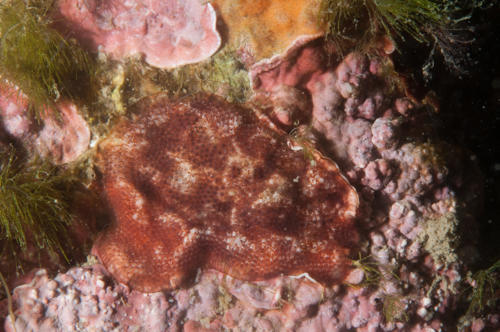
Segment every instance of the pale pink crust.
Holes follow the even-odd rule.
[[[145,101],[139,105],[140,114],[134,121],[121,124],[103,145],[100,163],[106,195],[115,215],[115,223],[96,242],[94,251],[117,280],[139,290],[149,292],[178,287],[195,274],[198,268],[212,268],[244,280],[259,280],[283,274],[293,275],[307,272],[312,278],[325,283],[340,282],[350,268],[349,251],[356,245],[357,237],[353,222],[358,206],[358,194],[342,175],[335,164],[310,147],[300,147],[264,118],[260,118],[251,111],[213,97],[201,97],[170,102],[163,95]]]
[[[52,114],[44,117],[43,128],[39,133],[35,141],[36,149],[40,154],[50,156],[51,160],[58,164],[68,163],[74,161],[88,149],[90,141],[90,130],[83,117],[79,114],[75,105],[67,102],[58,104],[59,119]]]
[[[61,0],[59,4],[59,20],[57,24],[64,33],[71,31],[75,38],[94,51],[99,49],[117,59],[139,53],[143,54],[147,63],[160,68],[171,68],[182,65],[201,61],[211,56],[220,47],[221,39],[216,29],[216,13],[211,5],[198,0],[188,0],[182,1],[174,0],[160,1],[132,0],[128,1],[110,0]]]
[[[4,83],[0,82],[0,123],[4,130],[10,135],[15,138],[20,138],[25,137],[32,126],[32,123],[27,116],[28,101],[25,95],[22,94],[18,89]]]
[[[56,164],[68,163],[76,160],[87,150],[90,142],[90,130],[85,120],[78,112],[77,106],[68,101],[62,101],[55,104],[56,111],[48,107],[41,113],[42,121],[38,126],[29,111],[29,99],[15,87],[0,82],[0,127],[0,131],[4,130],[12,139],[20,141],[28,151],[36,151],[36,154],[46,157]]]

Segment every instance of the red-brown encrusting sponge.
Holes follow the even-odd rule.
[[[353,224],[358,205],[357,193],[340,172],[336,164],[310,147],[299,145],[265,118],[248,109],[208,96],[170,101],[165,96],[155,96],[138,104],[138,115],[135,120],[121,123],[101,147],[99,166],[102,170],[104,189],[114,213],[114,224],[95,242],[94,251],[116,279],[140,291],[149,292],[178,287],[195,275],[199,268],[212,268],[244,280],[259,280],[283,274],[292,275],[307,273],[316,280],[327,284],[342,281],[350,267],[349,252],[356,246],[357,234]]]

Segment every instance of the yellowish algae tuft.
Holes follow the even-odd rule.
[[[58,32],[51,28],[52,20],[49,14],[54,2],[45,0],[6,0],[0,2],[0,79],[8,82],[19,87],[22,92],[28,96],[37,116],[46,111],[47,106],[52,106],[62,97],[75,98],[79,97],[83,98],[91,84],[93,73],[93,64],[91,58],[75,42],[66,40]]]

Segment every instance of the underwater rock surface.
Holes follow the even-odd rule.
[[[227,164],[226,147],[218,149],[205,148],[233,134],[207,124],[212,115],[201,112],[195,117],[202,120],[203,126],[182,126],[183,130],[144,130],[167,116],[164,112],[139,114],[135,119],[142,127],[133,132],[135,122],[125,122],[103,147],[103,156],[125,142],[134,142],[135,137],[167,137],[160,144],[172,144],[167,152],[137,154],[148,146],[142,141],[128,149],[114,151],[122,154],[128,163],[106,166],[110,201],[116,208],[118,220],[131,222],[136,232],[114,226],[96,243],[95,252],[110,266],[111,274],[100,264],[74,268],[53,278],[40,271],[32,282],[13,291],[16,331],[95,329],[125,331],[144,329],[152,331],[290,330],[297,331],[423,331],[454,330],[460,322],[457,313],[464,312],[462,293],[476,282],[468,276],[470,264],[477,260],[477,217],[481,202],[481,180],[473,156],[436,138],[433,125],[434,108],[409,95],[387,54],[394,50],[388,45],[377,54],[350,53],[341,59],[326,53],[322,40],[295,39],[304,32],[292,33],[292,38],[285,44],[258,45],[249,51],[245,42],[231,36],[244,36],[259,15],[253,9],[274,10],[264,2],[237,2],[250,12],[249,19],[227,18],[224,7],[236,2],[221,0],[213,3],[229,29],[229,40],[243,43],[238,50],[246,60],[254,91],[253,100],[282,131],[289,132],[297,158],[289,158],[304,168],[309,153],[316,150],[336,161],[350,185],[335,171],[336,176],[348,189],[352,184],[359,199],[359,209],[355,220],[349,220],[347,227],[355,236],[356,250],[347,260],[348,244],[336,247],[336,259],[319,274],[305,265],[293,265],[293,256],[287,256],[277,267],[270,264],[260,265],[260,257],[246,249],[247,240],[222,229],[216,241],[245,254],[205,265],[195,253],[208,252],[201,260],[211,259],[206,240],[212,233],[204,219],[210,214],[218,219],[228,210],[215,204],[235,189],[238,193],[233,200],[248,200],[253,188],[246,180],[243,186],[222,184],[220,173],[210,171],[211,167],[178,167],[190,157],[199,161],[214,158],[220,170]],[[163,219],[173,221],[171,225],[190,225],[178,228],[184,236],[174,242],[195,249],[185,252],[187,265],[168,263],[173,258],[158,249],[164,239],[174,236],[147,226]],[[466,319],[460,328],[473,331],[499,330],[500,315],[494,313],[471,321]],[[184,219],[162,217],[163,208],[150,203],[170,200]],[[295,212],[292,203],[279,194],[267,196],[267,202],[278,202]],[[166,164],[182,171],[165,178],[157,171]],[[200,200],[195,205],[182,192],[196,191]],[[264,159],[275,170],[281,170],[272,154]],[[191,184],[201,173],[207,181],[197,188]],[[249,272],[249,256],[256,264],[261,273]],[[287,273],[311,272],[298,276],[278,276],[280,271]],[[159,189],[149,184],[160,179],[166,184]],[[5,330],[13,331],[12,319],[6,318]],[[319,283],[308,275],[320,281],[330,278],[343,283]],[[262,14],[260,36],[268,27]],[[145,294],[136,289],[154,291],[163,288],[171,290]],[[204,268],[197,271],[194,266],[213,267],[228,274]],[[186,129],[194,136],[193,142],[185,139]],[[217,134],[199,136],[196,129]],[[335,214],[338,209],[327,206],[324,211]],[[270,236],[277,233],[263,228],[261,233]],[[289,242],[280,235],[285,253]],[[254,215],[251,221],[261,222],[264,218]],[[183,151],[179,156],[172,159],[172,151]],[[135,165],[148,158],[152,159],[141,167]],[[137,286],[134,291],[118,281]],[[196,110],[215,102],[204,101]],[[25,123],[12,121],[22,129]],[[147,166],[156,160],[159,167]],[[255,62],[266,55],[274,57]],[[242,149],[255,145],[241,144]],[[342,242],[334,236],[335,245]]]
[[[44,318],[50,318],[50,324],[60,324],[62,318],[49,313],[40,315],[45,306],[59,307],[65,293],[81,294],[75,304],[64,302],[79,318],[82,306],[93,303],[95,320],[80,320],[74,317],[73,326],[100,327],[111,322],[121,330],[134,326],[159,331],[197,330],[218,331],[224,329],[256,330],[339,331],[346,329],[410,330],[445,329],[455,309],[461,289],[469,283],[463,278],[466,268],[463,259],[473,259],[474,220],[480,183],[473,163],[467,155],[443,143],[429,143],[418,138],[429,131],[428,110],[416,100],[410,98],[392,84],[396,78],[386,66],[392,66],[384,57],[367,58],[354,52],[332,66],[321,65],[309,67],[305,76],[299,77],[305,66],[293,70],[293,61],[288,68],[298,79],[279,81],[280,76],[269,73],[267,77],[278,77],[277,86],[299,101],[306,98],[307,102],[300,102],[309,112],[302,114],[297,109],[289,113],[291,122],[281,123],[273,108],[274,103],[281,113],[286,111],[286,105],[281,98],[270,98],[269,114],[279,126],[287,127],[299,116],[301,125],[316,129],[300,130],[294,138],[298,143],[303,137],[316,136],[311,141],[338,161],[359,194],[360,213],[356,220],[361,246],[360,257],[352,260],[352,269],[343,284],[327,287],[309,280],[305,274],[299,278],[282,276],[257,282],[239,280],[211,270],[201,270],[193,283],[182,289],[143,295],[107,279],[103,286],[90,286],[82,293],[77,282],[67,287],[56,285],[56,295],[32,302],[28,301],[28,292],[17,290],[15,295],[18,330],[36,328]],[[85,284],[105,273],[98,264],[88,270],[79,268],[57,276],[55,280],[79,272],[87,271],[81,282]],[[184,149],[178,141],[183,136],[174,132],[149,130],[141,135],[170,135],[176,149]],[[498,317],[492,315],[473,323],[473,327],[498,327]],[[46,277],[39,277],[32,288],[38,295],[52,280]],[[298,54],[309,54],[308,63],[317,63],[322,50],[298,50]],[[201,148],[198,153],[217,158],[221,155]],[[146,179],[154,179],[156,171],[150,167],[148,171]],[[155,210],[143,207],[134,210],[140,214]],[[166,114],[150,117],[148,121],[161,120]],[[119,144],[124,137],[116,136],[109,140]],[[468,234],[460,234],[459,227],[469,228]],[[121,191],[127,194],[137,191],[131,187]],[[143,243],[150,243],[156,236],[148,236]],[[141,179],[137,172],[128,174],[132,178]],[[143,310],[147,311],[149,322],[143,320]],[[113,306],[117,309],[110,313],[103,308]],[[467,212],[457,210],[457,204],[467,208]],[[127,319],[117,316],[127,309]],[[269,66],[261,73],[274,70]],[[129,158],[132,163],[142,158]],[[268,80],[270,89],[276,84]],[[138,195],[134,204],[142,201]],[[144,241],[132,239],[132,244]],[[116,295],[105,297],[108,292]],[[312,44],[303,47],[317,47]]]

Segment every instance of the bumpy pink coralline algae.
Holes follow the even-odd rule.
[[[155,1],[131,0],[127,1],[109,0],[102,1],[90,0],[64,0],[59,2],[60,18],[57,23],[63,32],[72,31],[75,37],[85,45],[95,51],[99,49],[115,58],[120,58],[139,53],[143,54],[147,63],[160,68],[170,68],[186,64],[198,62],[211,56],[219,47],[221,43],[221,39],[216,29],[216,14],[211,5],[198,0],[191,0],[181,1],[177,0]]]
[[[402,312],[421,321],[412,325],[414,330],[443,327],[442,317],[453,310],[456,297],[449,288],[460,287],[460,275],[464,266],[460,264],[460,250],[473,250],[469,247],[456,247],[456,225],[460,222],[472,226],[474,222],[468,217],[458,221],[457,202],[462,202],[474,215],[478,196],[469,192],[480,192],[478,176],[470,159],[458,150],[442,143],[431,144],[427,142],[433,134],[425,124],[431,121],[424,105],[407,97],[397,84],[398,78],[394,73],[390,61],[382,56],[370,57],[354,52],[332,66],[325,66],[325,54],[318,42],[312,42],[301,48],[291,50],[273,62],[252,68],[252,80],[258,96],[287,96],[282,91],[296,91],[293,103],[271,97],[271,106],[266,105],[276,122],[288,129],[291,123],[302,125],[297,132],[315,136],[317,142],[337,160],[360,194],[361,214],[359,226],[367,229],[366,235],[369,246],[367,253],[380,271],[397,268],[399,279],[385,275],[373,292],[347,289],[345,299],[334,318],[338,328],[401,328],[406,325],[385,321],[379,310],[392,300],[397,306],[395,321],[404,320]],[[442,289],[434,289],[424,281],[430,277],[428,273],[438,276]],[[306,102],[312,104],[305,119],[295,106]],[[350,283],[358,284],[370,276],[355,275]],[[427,261],[426,267],[419,269],[413,263]],[[473,237],[467,237],[466,243],[470,243]],[[287,105],[289,111],[283,115]]]

